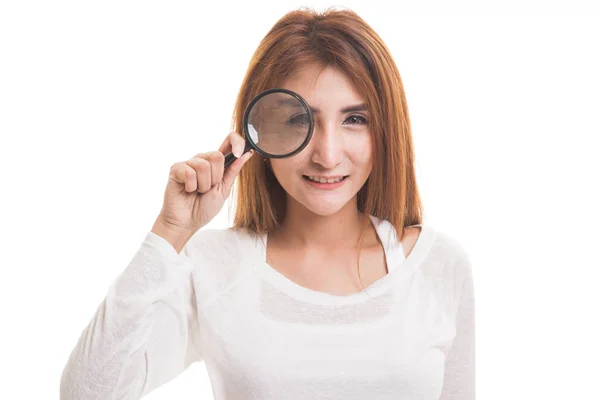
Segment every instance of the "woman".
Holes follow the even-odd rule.
[[[112,286],[72,353],[61,379],[61,399],[138,398],[176,377],[194,362],[206,361],[215,399],[475,399],[474,308],[471,266],[467,254],[455,239],[422,223],[421,203],[415,178],[413,148],[406,101],[400,75],[384,43],[362,19],[350,11],[314,12],[300,9],[283,17],[266,36],[252,58],[235,107],[234,130],[217,151],[204,153],[172,165],[161,211],[136,255]],[[269,88],[285,88],[300,94],[313,109],[315,126],[312,141],[299,153],[289,158],[267,159],[250,151],[242,155],[245,139],[240,135],[243,111],[255,95]],[[237,177],[238,183],[234,227],[225,230],[201,229],[220,211]],[[223,154],[231,150],[238,159],[225,170]]]

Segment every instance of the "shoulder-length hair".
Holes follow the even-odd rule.
[[[384,42],[368,24],[353,11],[331,9],[321,12],[309,9],[299,9],[284,15],[271,29],[263,39],[253,55],[236,101],[233,117],[232,130],[243,134],[243,112],[254,96],[265,90],[276,87],[304,66],[317,64],[324,68],[329,66],[344,72],[353,82],[357,90],[365,99],[370,116],[369,125],[373,141],[373,166],[371,174],[357,195],[359,211],[390,222],[395,228],[399,238],[404,238],[404,227],[422,223],[423,210],[415,176],[413,143],[406,99],[402,81],[396,65]],[[258,153],[244,165],[238,177],[235,192],[236,200],[233,227],[246,229],[251,232],[262,234],[275,231],[285,215],[285,192]]]

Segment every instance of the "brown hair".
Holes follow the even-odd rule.
[[[417,186],[414,165],[414,154],[408,110],[403,86],[398,69],[389,51],[382,40],[366,22],[353,11],[329,9],[323,12],[303,8],[284,15],[271,29],[263,39],[252,57],[235,104],[232,129],[243,134],[243,113],[252,98],[261,92],[279,85],[303,66],[316,64],[325,67],[330,66],[340,70],[350,77],[359,93],[364,96],[370,116],[369,125],[373,139],[373,166],[371,174],[357,195],[358,207],[361,212],[389,221],[396,229],[399,239],[404,238],[404,227],[422,223],[422,205]],[[285,193],[270,169],[264,164],[262,156],[256,154],[246,164],[239,174],[235,190],[237,199],[235,210],[234,228],[243,228],[254,233],[269,233],[277,229],[285,214]],[[365,218],[365,227],[370,222]]]

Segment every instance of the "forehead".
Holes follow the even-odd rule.
[[[336,108],[347,105],[356,104],[364,102],[364,98],[358,91],[350,79],[343,71],[329,66],[324,68],[317,65],[311,65],[300,69],[294,74],[285,80],[281,86],[286,89],[294,91],[304,98],[312,107],[325,108],[329,106]]]

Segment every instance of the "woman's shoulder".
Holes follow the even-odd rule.
[[[471,259],[467,247],[458,234],[446,229],[426,223],[411,226],[420,231],[414,245],[413,252],[416,250],[412,261],[417,261],[419,272],[431,286],[437,298],[449,307],[448,311],[454,313],[460,298],[460,294],[464,287],[465,283],[471,284],[473,275]],[[414,231],[410,236],[415,236]]]
[[[427,225],[427,229],[431,231],[435,239],[432,244],[432,254],[442,259],[455,263],[467,263],[469,258],[468,252],[464,242],[455,234],[447,230]]]
[[[401,239],[399,233],[388,220],[370,216],[377,231],[385,246],[395,252],[402,251],[405,257],[409,257],[421,268],[442,268],[447,269],[452,267],[463,268],[469,264],[469,256],[464,244],[457,236],[427,222],[408,225],[404,226],[404,234]]]
[[[433,282],[438,282],[447,290],[451,290],[452,296],[456,296],[456,291],[463,283],[466,278],[472,277],[472,267],[471,258],[463,239],[462,241],[458,235],[447,230],[429,225],[423,225],[423,232],[428,238],[428,248],[420,269],[424,275],[430,277]]]
[[[410,256],[419,265],[421,270],[429,270],[432,274],[434,269],[439,273],[447,273],[451,269],[458,273],[470,268],[470,261],[468,252],[462,240],[456,235],[431,223],[425,222],[404,226],[404,234],[401,240],[399,233],[389,221],[372,217],[379,234],[393,247],[397,246],[402,248],[405,257]]]

